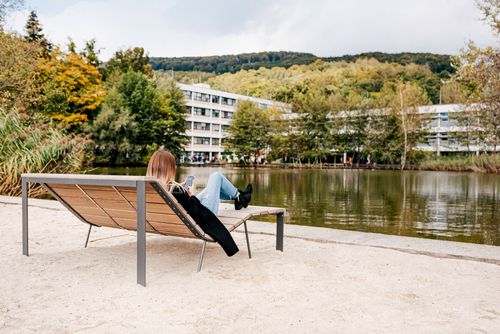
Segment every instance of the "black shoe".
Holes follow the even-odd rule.
[[[251,184],[250,184],[244,189],[246,190],[242,190],[238,189],[238,194],[234,201],[235,209],[236,210],[240,210],[240,209],[248,207],[248,205],[251,200],[252,192],[253,192],[253,188]]]

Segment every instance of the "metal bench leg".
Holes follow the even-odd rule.
[[[284,215],[283,213],[279,213],[277,216],[277,224],[276,243],[276,250],[278,250],[283,251],[283,247],[284,229]]]
[[[247,224],[245,220],[244,224],[246,239],[247,243],[248,255],[250,259],[251,257],[251,253],[248,234],[247,228]]]
[[[88,248],[87,247],[88,244],[89,238],[91,231],[93,225],[91,224],[89,224],[89,228],[85,244],[84,248]]]
[[[201,271],[204,255],[207,241],[205,239],[202,244],[202,248],[200,254],[198,269],[197,271],[199,272]]]
[[[27,181],[23,180],[22,181],[22,239],[23,255],[29,256],[28,241],[28,186]]]
[[[146,286],[146,229],[145,194],[145,183],[138,181],[136,187],[137,216],[137,283]]]

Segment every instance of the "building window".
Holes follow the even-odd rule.
[[[194,100],[206,102],[209,102],[210,100],[210,95],[202,93],[197,92],[193,92]]]
[[[185,99],[190,100],[191,100],[192,96],[192,92],[190,91],[183,91],[184,93]]]
[[[229,125],[222,125],[222,132],[227,132],[229,128]]]
[[[186,106],[186,111],[187,109],[186,113],[188,114],[191,114],[192,110],[193,109],[189,106]]]
[[[222,96],[221,103],[225,105],[229,105],[231,106],[236,104],[236,100],[234,99],[223,97]]]
[[[194,115],[200,116],[204,116],[209,117],[210,113],[209,114],[209,109],[194,107]]]
[[[194,137],[194,144],[201,145],[210,145],[210,138],[208,137]]]
[[[187,130],[191,130],[192,122],[186,121],[185,124],[185,126]]]
[[[233,112],[223,111],[223,115],[222,117],[226,119],[232,119],[233,115],[233,113],[231,113]]]
[[[219,103],[220,99],[220,97],[218,96],[212,95],[211,98],[211,102],[214,103]]]
[[[212,124],[212,131],[217,132],[221,131],[220,130],[220,125],[218,124]]]
[[[212,145],[219,145],[220,141],[220,139],[218,138],[212,138]]]
[[[194,122],[193,125],[193,129],[196,130],[205,131],[209,131],[210,129],[210,123]]]
[[[220,112],[219,110],[212,110],[212,117],[217,118],[219,118]]]

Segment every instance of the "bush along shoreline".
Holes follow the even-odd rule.
[[[473,156],[447,156],[433,157],[425,160],[418,164],[416,169],[421,170],[448,171],[463,171],[470,172],[493,173],[500,173],[500,153],[495,153],[497,154]]]

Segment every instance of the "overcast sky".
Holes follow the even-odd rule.
[[[152,56],[192,56],[229,54],[264,51],[296,51],[313,53],[319,56],[337,56],[371,51],[394,52],[428,52],[446,54],[455,54],[471,39],[481,46],[493,45],[498,42],[487,25],[480,20],[481,14],[472,0],[210,0],[25,0],[26,5],[23,11],[12,13],[7,22],[7,27],[22,32],[29,10],[33,9],[37,11],[45,33],[55,44],[66,45],[69,36],[81,46],[84,41],[95,37],[103,59],[109,58],[116,50],[133,46],[141,46]]]

